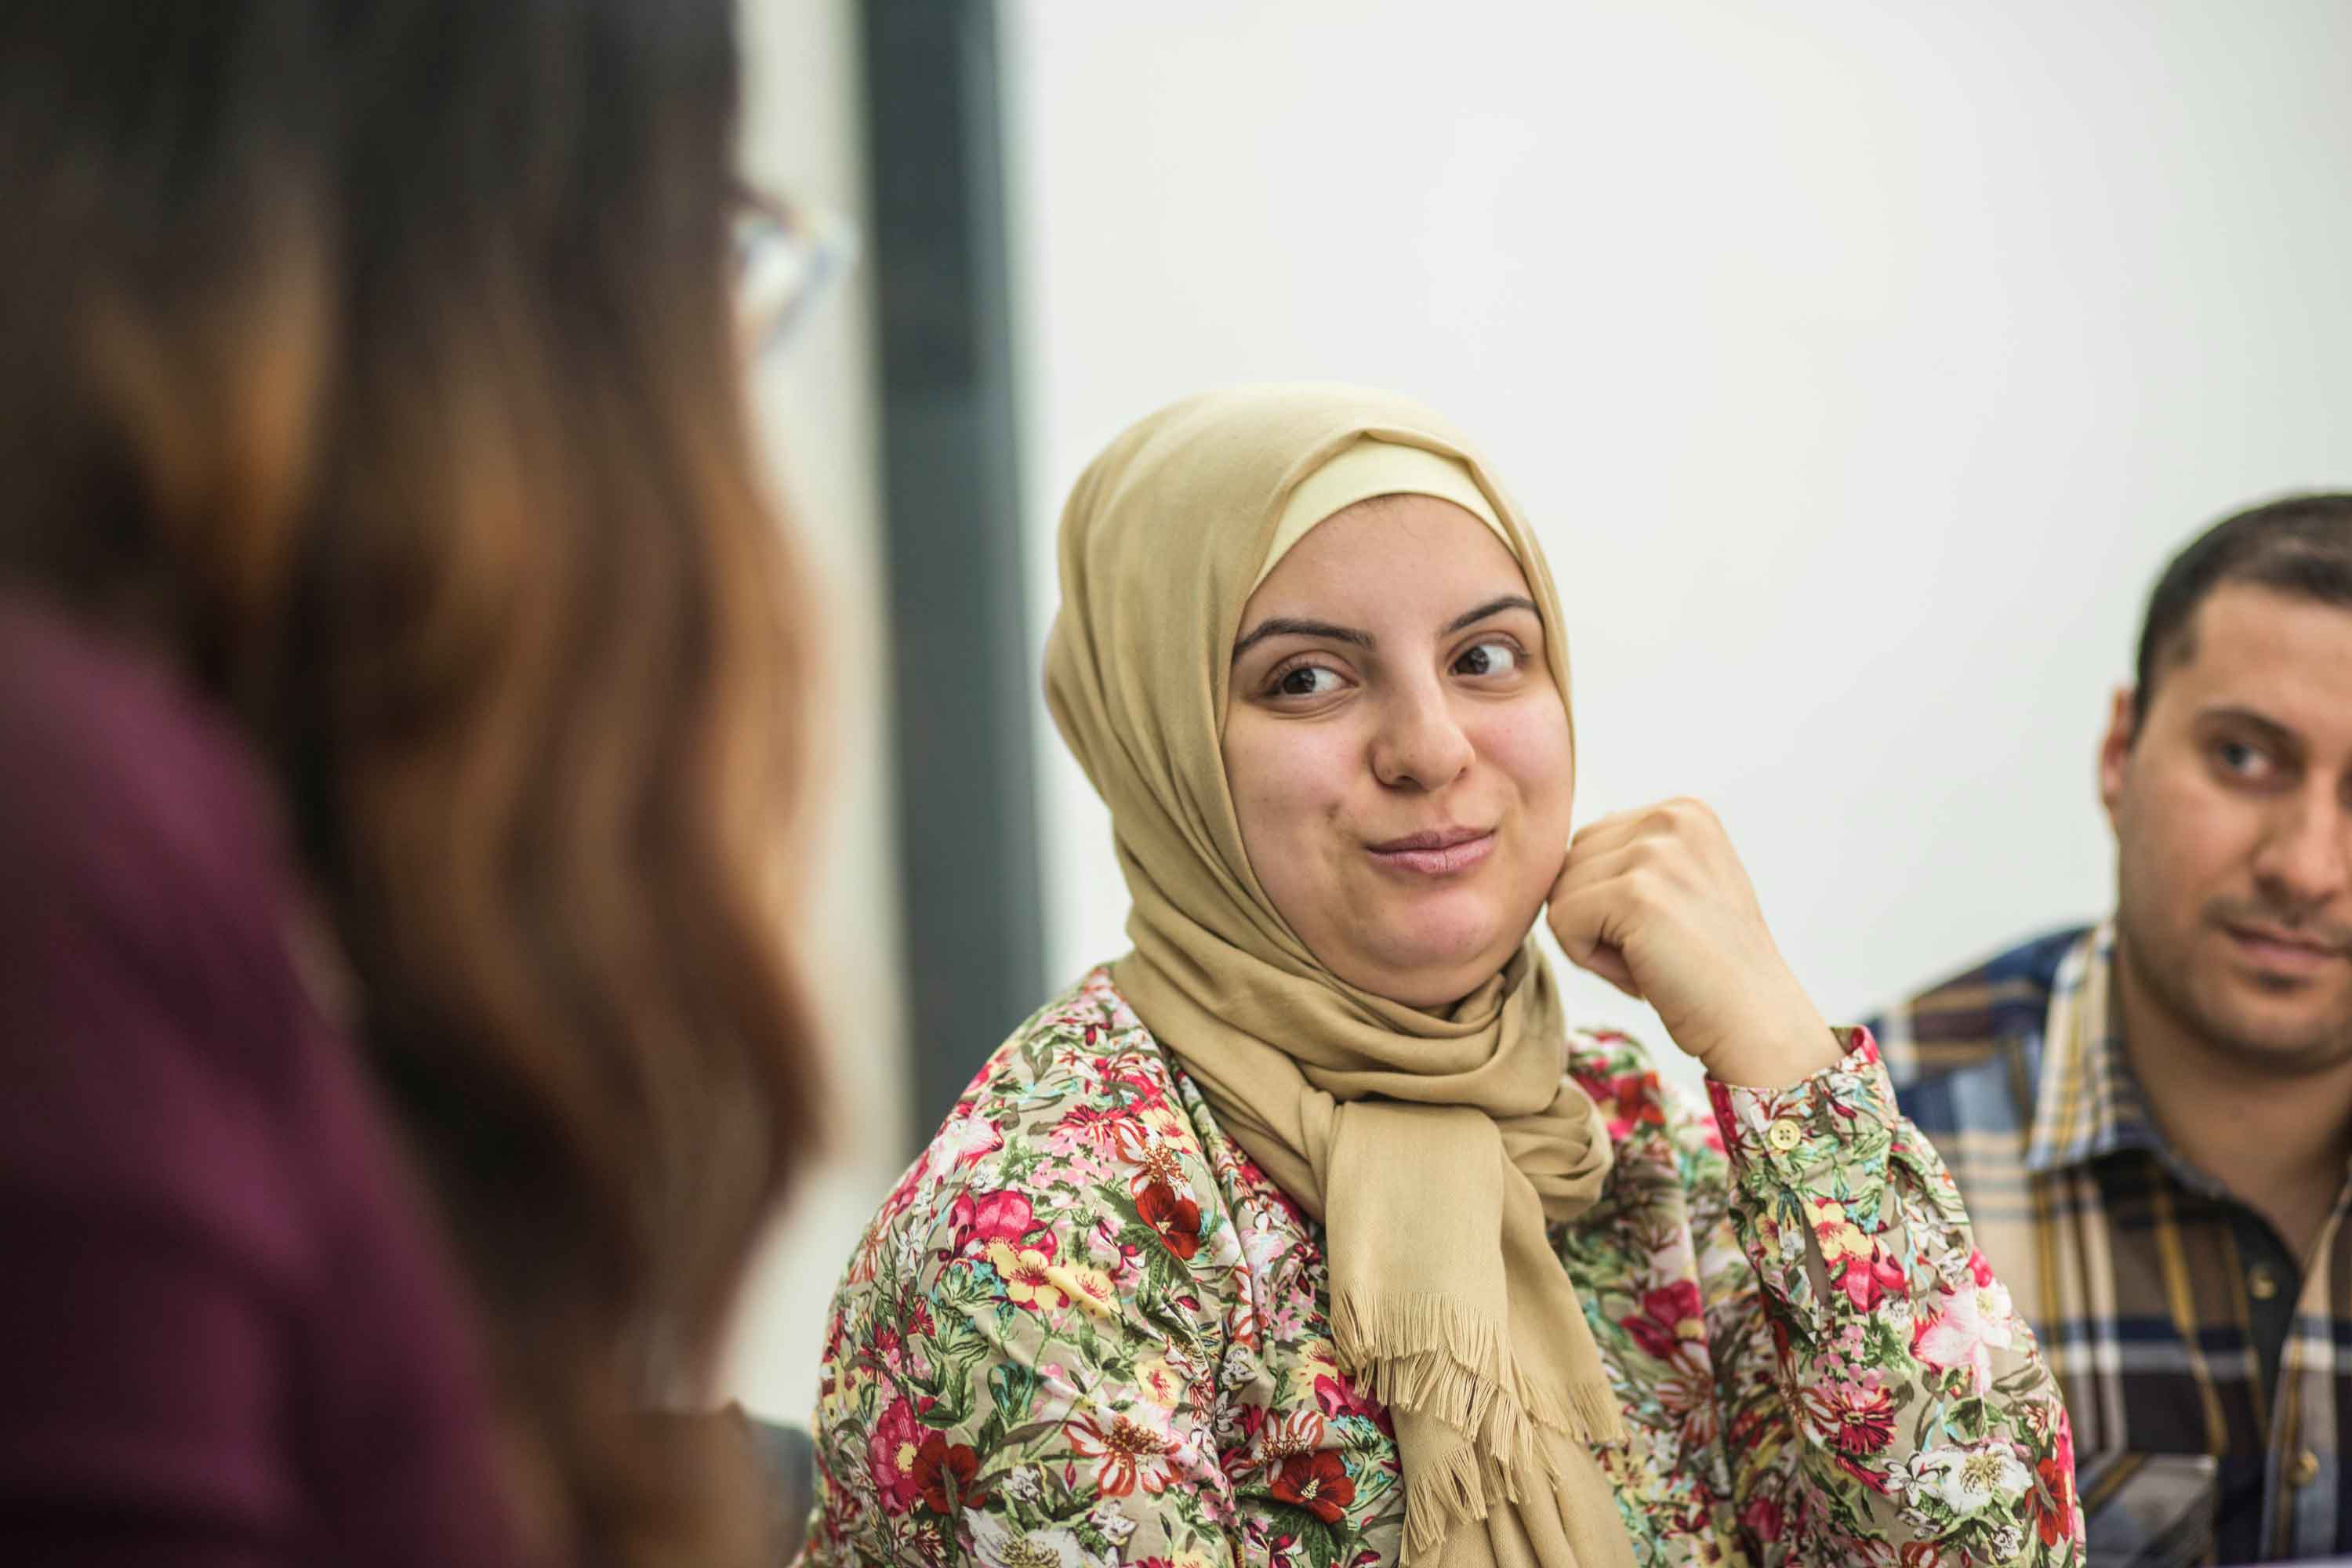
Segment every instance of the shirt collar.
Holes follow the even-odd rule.
[[[2053,980],[2045,1021],[2032,1131],[2024,1155],[2025,1169],[2035,1173],[2085,1164],[2107,1154],[2131,1149],[2148,1150],[2168,1164],[2176,1163],[2156,1128],[2126,1054],[2113,996],[2114,930],[2111,920],[2084,933],[2062,960]]]

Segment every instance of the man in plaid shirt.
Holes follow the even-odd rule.
[[[2224,520],[2177,555],[2153,590],[2138,647],[2136,686],[2116,695],[2099,757],[2102,795],[2119,847],[2116,905],[2106,921],[2029,941],[1905,1003],[1874,1024],[1906,1111],[1945,1156],[1995,1274],[2012,1292],[2065,1391],[2094,1562],[2243,1562],[2352,1552],[2352,1223],[2346,1220],[2352,1161],[2352,494],[2283,500]]]

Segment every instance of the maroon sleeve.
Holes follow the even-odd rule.
[[[233,732],[159,670],[42,612],[0,598],[0,1561],[75,1564],[511,1562],[489,1458],[488,1414],[459,1296],[391,1150],[348,1045],[326,1026],[303,993],[284,943],[285,885],[266,792]]]

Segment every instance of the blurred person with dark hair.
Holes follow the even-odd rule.
[[[2116,905],[2107,921],[2030,941],[1905,1003],[1876,1026],[1906,1110],[1946,1155],[1988,1257],[2034,1327],[2072,1410],[2094,1557],[2177,1550],[2210,1531],[2221,1562],[2289,1559],[2352,1550],[2352,1497],[2343,1462],[2352,1430],[2352,1230],[2345,1222],[2352,1151],[2352,493],[2286,498],[2225,519],[2179,552],[2153,589],[2138,645],[2135,684],[2116,693],[2099,753],[2100,793],[2118,845]]]
[[[740,1458],[642,1415],[701,1394],[756,1236],[797,1168],[814,1123],[812,1031],[785,951],[781,862],[797,774],[802,667],[792,567],[754,472],[735,281],[744,200],[733,170],[739,72],[731,0],[436,0],[387,6],[318,0],[8,0],[0,6],[0,1562],[36,1563],[726,1563],[754,1554],[760,1507]]]

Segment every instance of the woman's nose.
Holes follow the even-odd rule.
[[[1372,741],[1371,765],[1376,777],[1386,786],[1432,791],[1445,786],[1468,770],[1475,750],[1442,688],[1433,682],[1390,693],[1383,703],[1381,724]]]

